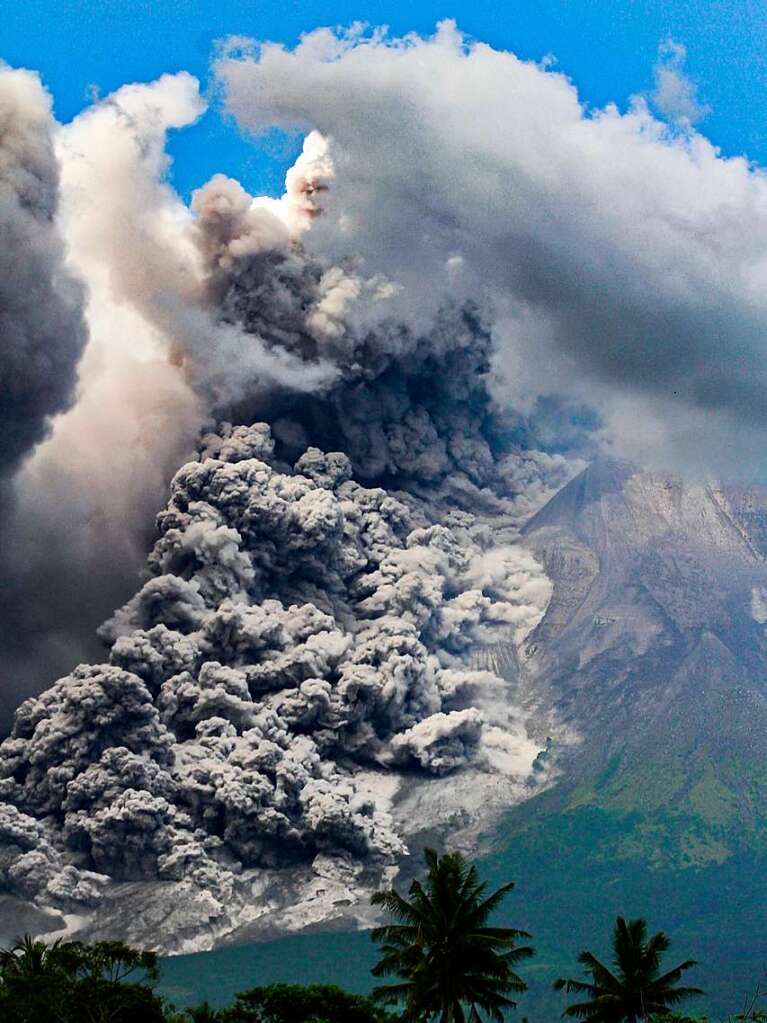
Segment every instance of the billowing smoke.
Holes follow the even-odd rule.
[[[3,440],[3,460],[0,469],[0,571],[4,579],[0,588],[0,649],[20,648],[19,621],[28,622],[34,601],[25,601],[18,585],[23,569],[17,557],[13,534],[24,517],[10,479],[50,430],[53,417],[68,408],[74,401],[78,362],[86,341],[83,290],[70,271],[57,222],[59,199],[59,170],[54,151],[54,123],[49,99],[35,73],[0,66],[0,395],[0,430]],[[16,696],[24,690],[1,667],[0,674],[0,718],[11,709],[6,702],[9,691]],[[27,628],[21,628],[25,638],[30,638]]]
[[[82,314],[83,294],[67,268],[63,244],[56,227],[59,192],[59,174],[53,146],[54,123],[48,97],[34,73],[0,67],[0,303],[0,389],[4,398],[0,407],[0,427],[3,439],[3,474],[7,476],[48,432],[52,417],[73,403],[77,364],[87,336]]]
[[[53,675],[100,654],[94,627],[133,590],[171,474],[189,453],[202,423],[215,411],[246,422],[266,415],[273,423],[281,455],[293,460],[311,443],[347,451],[361,479],[402,478],[451,489],[464,506],[480,488],[489,507],[503,452],[487,391],[493,344],[486,309],[467,297],[416,314],[401,284],[380,274],[370,275],[354,255],[332,261],[312,254],[309,244],[337,174],[322,136],[310,132],[280,200],[250,197],[239,183],[218,175],[196,194],[188,209],[166,183],[165,135],[195,120],[204,109],[196,80],[182,73],[147,85],[126,86],[60,129],[57,146],[62,182],[61,220],[73,263],[88,286],[87,315],[91,339],[81,367],[80,399],[16,481],[17,513],[6,531],[8,578],[4,642],[0,645],[6,717],[19,695],[38,689]],[[572,471],[563,463],[554,467],[554,483]]]
[[[181,880],[220,892],[243,867],[270,866],[328,851],[390,861],[405,849],[389,818],[356,786],[361,769],[420,770],[436,777],[467,766],[528,776],[536,753],[519,714],[502,695],[508,683],[471,665],[472,652],[501,643],[516,647],[543,616],[551,586],[532,557],[513,544],[502,546],[472,514],[456,510],[435,520],[429,504],[355,482],[349,457],[309,448],[291,468],[275,458],[275,444],[267,425],[226,427],[204,438],[200,458],[179,470],[172,483],[170,503],[159,519],[160,536],[149,558],[150,577],[135,595],[101,630],[111,646],[110,663],[79,668],[18,710],[12,734],[0,748],[1,878],[12,892],[66,908],[93,903],[109,878]]]
[[[324,137],[310,132],[280,200],[254,199],[236,181],[217,175],[185,207],[165,183],[164,133],[200,113],[196,82],[181,74],[147,87],[129,86],[82,115],[61,134],[65,222],[77,265],[88,282],[92,341],[83,364],[83,397],[33,459],[19,484],[31,505],[41,491],[61,497],[55,527],[79,540],[71,587],[110,550],[104,588],[85,587],[97,605],[124,584],[149,529],[148,508],[170,464],[192,445],[207,417],[227,413],[235,422],[203,435],[199,456],[176,472],[148,562],[148,578],[100,630],[110,663],[80,666],[18,709],[10,736],[0,748],[0,794],[6,831],[0,847],[0,878],[11,892],[64,908],[88,906],[115,879],[179,880],[220,894],[240,871],[331,852],[391,863],[405,848],[390,815],[369,796],[365,772],[440,777],[464,769],[504,775],[525,789],[538,751],[503,678],[474,662],[479,650],[516,650],[545,613],[551,587],[539,564],[518,544],[517,526],[577,469],[577,463],[519,443],[520,417],[503,413],[488,391],[495,346],[490,306],[462,292],[418,313],[398,281],[367,269],[354,254],[333,261],[310,246],[337,174]],[[52,571],[29,557],[36,578],[50,582]],[[112,184],[102,202],[98,182]]]
[[[675,43],[663,53],[657,100],[679,127],[655,120],[640,97],[623,113],[612,105],[600,111],[584,106],[566,75],[465,39],[451,23],[444,23],[433,38],[390,39],[385,33],[313,31],[293,50],[269,43],[222,58],[217,66],[228,109],[244,128],[257,133],[273,128],[319,130],[328,140],[337,175],[324,217],[313,232],[312,247],[332,260],[349,251],[364,259],[367,274],[381,273],[398,281],[415,317],[439,308],[446,295],[485,295],[493,302],[498,340],[494,393],[526,409],[536,395],[554,392],[580,397],[598,408],[605,423],[603,441],[624,454],[684,470],[762,475],[766,431],[767,243],[767,186],[763,172],[742,158],[724,159],[706,138],[692,129],[694,94],[679,95],[683,50]],[[678,89],[674,104],[668,94],[671,72]]]
[[[230,111],[249,129],[300,128],[307,136],[282,198],[253,197],[235,180],[217,174],[185,205],[167,184],[166,134],[194,121],[204,110],[197,82],[185,73],[125,87],[60,130],[62,221],[74,263],[87,284],[90,343],[81,366],[81,397],[26,466],[15,487],[24,513],[12,541],[22,575],[17,654],[37,627],[69,672],[44,693],[23,703],[0,755],[0,883],[20,895],[69,909],[94,903],[115,878],[179,881],[226,897],[240,873],[331,853],[387,864],[404,850],[393,816],[370,796],[369,774],[433,781],[461,770],[505,777],[523,793],[535,786],[537,746],[508,693],[527,638],[546,610],[551,584],[519,542],[518,526],[578,469],[595,438],[624,450],[649,438],[660,453],[677,453],[703,413],[713,416],[712,459],[725,455],[728,429],[763,439],[764,234],[765,181],[743,161],[725,161],[685,122],[671,128],[654,120],[640,101],[628,113],[584,111],[566,78],[463,39],[447,24],[430,40],[312,33],[292,53],[275,46],[223,59],[217,67]],[[74,668],[75,637],[100,609],[106,653]],[[70,620],[59,615],[81,589],[88,611]],[[177,465],[167,508],[151,521]],[[149,546],[148,571],[137,586],[132,578]],[[635,424],[656,409],[652,432]]]
[[[10,373],[8,394],[20,394],[19,402],[3,402],[4,413],[26,424],[25,438],[9,424],[4,435],[18,436],[17,452],[6,446],[9,468],[49,430],[48,415],[65,410],[73,393],[76,365],[84,343],[83,304],[90,337],[79,371],[78,404],[54,422],[51,436],[28,460],[15,480],[11,510],[1,530],[3,584],[0,600],[0,732],[17,702],[81,660],[100,655],[94,629],[135,587],[137,574],[153,536],[153,520],[173,471],[188,452],[202,420],[198,400],[168,362],[166,341],[143,314],[139,296],[151,301],[153,266],[163,262],[164,278],[177,263],[178,231],[165,224],[163,213],[164,138],[167,128],[189,123],[202,109],[194,80],[186,76],[161,80],[152,87],[129,87],[56,132],[56,160],[49,105],[36,79],[26,72],[4,72],[2,80],[10,98],[16,97],[15,118],[28,106],[30,129],[3,134],[26,178],[8,158],[7,181],[20,189],[17,204],[2,202],[2,214],[17,234],[3,250],[13,266],[0,274],[0,289],[11,285],[16,299],[3,300],[2,316],[13,323],[13,334],[3,329],[3,345],[14,345],[9,358],[3,351],[3,388]],[[54,234],[53,217],[59,190],[58,222],[67,242],[70,265],[88,289],[75,288],[61,269],[61,243]],[[175,239],[161,250],[162,231]]]

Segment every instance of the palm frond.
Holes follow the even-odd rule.
[[[677,982],[685,971],[698,965],[696,960],[686,960],[664,974],[654,979],[651,985],[653,989],[658,989]]]
[[[599,988],[594,985],[579,980],[574,978],[559,978],[554,982],[553,986],[555,990],[564,990],[568,993],[572,992],[588,994],[595,997],[599,994]]]
[[[508,894],[515,888],[515,882],[509,882],[496,890],[472,908],[470,919],[475,926],[481,926],[490,916]]]
[[[702,995],[704,992],[700,988],[689,986],[691,987],[679,987],[670,989],[662,993],[662,1001],[667,1005],[672,1005],[691,997]]]
[[[620,980],[598,959],[589,950],[584,950],[578,956],[578,962],[584,966],[587,972],[591,974],[595,984],[607,990],[617,990],[620,986]]]
[[[371,996],[374,1000],[384,1002],[388,1004],[393,1004],[405,998],[409,994],[411,987],[410,982],[402,982],[397,984],[381,985],[374,988],[371,993]]]

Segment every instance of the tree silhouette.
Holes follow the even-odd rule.
[[[57,941],[51,944],[25,937],[16,941],[12,947],[0,950],[0,1019],[5,1023],[137,1023],[163,1023],[165,1016],[161,1000],[154,995],[152,988],[157,979],[156,954],[133,949],[119,942],[98,942],[91,944]]]
[[[648,939],[646,921],[641,917],[627,922],[623,917],[617,917],[613,933],[613,971],[604,965],[589,951],[580,952],[578,959],[591,981],[561,978],[554,983],[555,989],[586,995],[586,999],[568,1007],[563,1015],[584,1020],[588,1023],[617,1023],[625,1020],[632,1023],[656,1014],[663,1014],[681,1001],[703,992],[699,988],[678,986],[683,973],[696,964],[694,960],[687,960],[661,974],[661,959],[670,946],[670,939],[661,931]]]
[[[239,993],[231,1007],[222,1011],[218,1017],[223,1023],[327,1023],[396,1023],[367,997],[349,993],[334,985],[316,984],[306,985],[274,984],[258,987]]]
[[[466,1006],[470,1021],[480,1021],[479,1009],[501,1023],[504,1009],[516,1006],[508,994],[526,990],[526,985],[514,970],[518,963],[534,954],[530,946],[517,946],[518,939],[531,937],[526,932],[510,928],[488,926],[488,919],[515,885],[508,883],[487,896],[487,883],[480,880],[476,869],[457,852],[440,856],[430,848],[425,851],[427,874],[424,885],[416,880],[410,886],[408,900],[393,890],[376,893],[371,901],[387,910],[398,922],[374,929],[371,938],[381,944],[382,957],[372,971],[376,977],[399,976],[401,981],[376,988],[372,997],[389,1004],[404,1002],[406,1020],[439,1018],[440,1023],[464,1023]]]

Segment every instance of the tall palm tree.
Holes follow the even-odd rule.
[[[410,886],[408,900],[393,890],[377,892],[371,901],[387,910],[398,922],[377,928],[372,933],[373,940],[382,943],[382,957],[372,971],[376,977],[399,975],[401,981],[376,988],[372,997],[389,1004],[404,1002],[407,1020],[428,1020],[438,1016],[440,1023],[465,1023],[465,1008],[469,1009],[469,1023],[480,1023],[479,1009],[501,1023],[504,1009],[516,1006],[507,995],[527,989],[525,984],[515,971],[516,964],[534,954],[530,946],[517,946],[518,939],[531,937],[524,930],[487,926],[489,918],[514,886],[512,882],[487,895],[487,882],[480,881],[477,870],[457,852],[440,856],[429,848],[425,852],[427,874],[425,885],[416,880]]]
[[[661,931],[648,939],[646,921],[641,918],[627,921],[618,916],[613,930],[613,971],[604,965],[589,951],[580,952],[578,959],[591,981],[560,978],[554,984],[555,989],[586,995],[586,1000],[569,1006],[563,1015],[579,1018],[588,1023],[617,1023],[623,1021],[634,1023],[647,1017],[664,1012],[681,1001],[704,992],[697,988],[678,985],[683,973],[696,964],[694,960],[687,960],[664,973],[660,972],[661,959],[670,946],[670,939]]]

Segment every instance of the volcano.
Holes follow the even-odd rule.
[[[758,979],[766,951],[755,938],[767,887],[762,864],[767,845],[767,759],[762,738],[767,724],[767,491],[695,483],[644,471],[622,462],[599,459],[561,489],[523,528],[522,542],[551,580],[553,591],[544,616],[520,643],[499,642],[475,652],[473,668],[503,675],[542,752],[537,760],[548,781],[524,795],[471,770],[439,780],[411,774],[405,784],[384,794],[411,852],[399,858],[399,884],[418,869],[420,850],[425,843],[458,844],[482,855],[482,869],[494,881],[517,880],[512,922],[534,933],[538,954],[531,968],[526,1011],[548,1014],[558,1006],[549,981],[570,967],[579,948],[602,949],[615,914],[647,916],[651,926],[669,931],[679,952],[701,960],[697,983],[718,993],[708,1008],[721,1012],[739,1004]],[[360,897],[369,867],[322,854],[311,865],[247,875],[247,893],[238,889],[240,903],[271,909],[269,926],[249,924],[243,908],[222,927],[207,911],[204,892],[178,906],[166,881],[122,881],[113,886],[82,932],[96,937],[115,933],[116,921],[130,919],[129,937],[159,935],[175,952],[273,938],[292,930],[366,926],[371,919]],[[64,918],[45,920],[18,899],[6,904],[8,926],[26,912],[37,930],[61,928]],[[496,816],[480,828],[469,807],[480,800],[495,800]],[[361,975],[340,978],[365,990],[369,978]]]
[[[764,604],[767,581],[767,492],[696,483],[642,471],[620,462],[600,459],[562,489],[525,527],[525,539],[555,583],[546,616],[526,643],[528,687],[579,739],[559,752],[560,783],[508,815],[489,865],[493,872],[517,879],[529,929],[541,938],[528,1011],[552,1011],[558,1003],[548,987],[551,978],[572,969],[575,953],[583,947],[606,952],[608,930],[615,915],[642,915],[672,935],[677,952],[700,960],[696,983],[716,995],[707,1000],[710,1012],[732,1012],[756,988],[766,956],[760,917],[767,893],[763,855],[767,849],[767,761],[763,738],[767,724],[767,643]]]
[[[557,1016],[565,1004],[551,989],[552,978],[572,972],[577,952],[586,947],[605,956],[614,915],[644,915],[653,929],[666,929],[679,956],[699,959],[695,980],[708,994],[694,1010],[726,1015],[753,995],[767,957],[761,918],[767,890],[765,878],[767,762],[763,740],[767,713],[766,678],[767,492],[687,482],[611,460],[598,460],[563,488],[525,525],[524,538],[554,584],[546,615],[520,649],[502,645],[483,655],[526,697],[528,711],[542,732],[554,722],[556,733],[542,759],[554,762],[556,778],[546,790],[507,810],[492,834],[486,834],[481,870],[492,884],[514,879],[517,886],[502,922],[530,930],[537,952],[525,973],[529,986],[519,1010],[531,1018]],[[358,963],[351,975],[322,953],[323,938],[310,935],[283,950],[302,979],[318,979],[317,967],[304,968],[303,962],[320,962],[322,976],[369,991],[370,941],[361,933],[335,936],[333,946],[344,963]],[[198,997],[218,993],[204,982],[206,959],[173,960],[167,971],[175,990],[193,987]],[[252,968],[270,979],[286,979],[273,965],[279,946],[251,952]],[[209,960],[217,978],[242,968],[243,959],[235,948]],[[432,828],[410,837],[412,860],[402,863],[401,879],[418,870],[419,847],[434,838]],[[457,839],[447,822],[441,837],[448,843]]]

